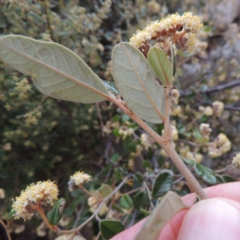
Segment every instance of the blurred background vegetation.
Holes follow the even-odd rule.
[[[179,51],[177,58],[177,71],[174,84],[178,90],[173,97],[172,124],[175,128],[175,142],[176,149],[186,161],[204,187],[224,182],[239,180],[239,170],[231,164],[236,152],[240,151],[240,120],[239,116],[240,104],[240,61],[239,0],[197,0],[172,1],[164,0],[85,0],[81,1],[73,0],[1,0],[0,5],[0,35],[18,34],[46,41],[53,41],[68,47],[82,58],[104,80],[113,81],[110,71],[111,49],[120,41],[127,41],[137,29],[141,29],[148,23],[175,12],[182,13],[188,11],[198,14],[204,22],[205,28],[200,38],[199,47],[194,56]],[[148,186],[127,196],[136,201],[127,206],[122,203],[112,212],[112,219],[123,221],[125,227],[129,227],[146,215],[150,208],[150,201],[157,202],[159,195],[155,195],[152,200],[147,197],[147,192],[153,188],[154,180],[164,169],[174,174],[167,189],[171,189],[182,195],[190,192],[185,182],[162,150],[145,135],[137,125],[107,102],[90,105],[79,104],[61,101],[44,96],[34,87],[29,76],[23,76],[0,61],[0,215],[3,220],[8,218],[13,198],[19,195],[30,183],[49,179],[56,182],[60,189],[60,196],[68,200],[62,227],[70,228],[75,224],[80,224],[91,215],[85,193],[79,191],[68,193],[67,183],[71,174],[78,170],[85,171],[93,176],[93,180],[87,188],[92,190],[100,187],[101,183],[109,184],[113,187],[120,182],[121,176],[129,172],[134,177],[121,191],[128,192],[141,186],[144,181]],[[24,223],[20,220],[13,222],[10,227],[13,239],[55,239],[56,236],[40,226],[41,221],[37,216],[32,220]],[[231,143],[229,149],[216,155],[210,153],[213,148],[221,148],[216,145],[216,138],[221,133],[225,134]],[[87,239],[93,239],[98,233],[97,220],[83,229],[82,235]],[[201,123],[210,124],[211,132],[208,136],[199,129]],[[215,100],[224,104],[224,110],[218,113],[212,104]],[[161,135],[163,126],[150,124]],[[5,239],[4,230],[0,228],[0,239]],[[139,198],[138,193],[142,199],[141,206],[137,205]]]

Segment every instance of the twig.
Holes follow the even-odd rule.
[[[80,216],[84,208],[84,203],[79,210],[78,210],[75,221],[73,227],[74,229],[76,227],[78,222],[80,218]]]
[[[226,89],[227,89],[240,85],[240,79],[236,79],[238,80],[232,81],[229,83],[224,84],[216,86],[216,87],[209,88],[205,90],[202,90],[202,92],[207,93],[217,92],[222,91]]]
[[[145,180],[143,183],[143,184],[148,195],[148,196],[152,210],[154,207],[154,205],[152,201],[152,198],[150,190]]]
[[[104,135],[103,129],[104,127],[102,117],[99,105],[99,103],[94,104],[96,105],[97,112],[101,127],[102,138]]]
[[[80,189],[86,193],[86,194],[95,198],[98,200],[99,200],[97,196],[90,192],[86,189],[83,187],[84,186],[80,184],[79,187]]]
[[[142,187],[138,187],[140,188],[136,188],[132,190],[125,193],[122,193],[118,195],[120,196],[129,195],[137,191],[142,189]]]
[[[127,181],[130,177],[131,176],[126,176],[123,180],[118,186],[118,187],[115,188],[113,192],[103,199],[102,203],[100,204],[96,210],[86,221],[76,228],[71,230],[64,230],[58,229],[58,234],[69,234],[79,231],[81,229],[95,217],[96,217],[96,216],[99,212],[105,203],[106,202],[114,195],[119,191],[119,190]]]
[[[53,30],[52,31],[50,20],[50,16],[48,6],[48,0],[44,0],[44,8],[46,16],[47,24],[50,35],[52,40],[55,41]]]
[[[112,207],[115,201],[115,196],[114,194],[111,200],[110,204],[108,208],[107,215],[106,213],[105,219],[107,219],[111,209],[112,209]]]
[[[229,83],[224,84],[202,90],[195,92],[198,93],[210,93],[222,91],[227,89],[232,88],[236,86],[240,85],[240,79],[236,79],[238,80],[232,81]],[[180,91],[180,95],[184,97],[185,96],[187,96],[193,93],[194,93],[194,92],[190,90],[191,91]]]
[[[224,109],[236,111],[240,111],[240,107],[233,106],[229,105],[224,105]]]
[[[177,179],[178,180],[173,181],[173,184],[175,184],[179,182],[184,179],[184,176],[182,176]]]
[[[197,195],[203,200],[203,199],[207,199],[207,197],[203,190],[201,186],[194,176],[191,172],[187,167],[175,150],[171,143],[168,144],[164,146],[164,148],[165,151],[171,159],[172,161],[178,169],[181,174],[182,172],[182,174],[186,180],[191,190],[196,192]]]
[[[229,165],[221,169],[214,171],[215,174],[218,173],[224,172],[228,170],[232,170],[232,169],[236,168],[236,166],[232,164]]]
[[[1,218],[0,217],[0,222],[4,228],[7,236],[8,238],[8,240],[12,240],[7,228],[7,227],[4,222],[3,222]]]
[[[117,99],[112,98],[112,102],[113,102],[120,108],[130,117],[141,127],[162,147],[172,160],[172,161],[178,169],[183,175],[188,183],[189,186],[192,191],[195,191],[198,196],[202,199],[206,199],[207,197],[198,181],[196,179],[190,171],[176,152],[172,145],[172,141],[168,138],[164,138],[160,136],[142,120],[135,114],[128,109],[122,102]]]
[[[201,114],[201,115],[195,118],[186,126],[186,130],[189,131],[191,126],[205,114]]]
[[[75,231],[70,237],[68,240],[73,240],[74,236],[75,238],[76,233]]]
[[[110,159],[108,155],[110,154],[108,154],[111,147],[111,145],[112,144],[108,143],[105,151],[105,154],[104,154],[107,161],[108,161],[113,165],[119,169],[123,174],[132,176],[132,174],[127,172],[128,171],[126,171],[121,167],[117,166],[119,165],[117,164]]]
[[[131,221],[128,225],[128,227],[131,227],[135,222],[137,216],[137,212],[139,211],[135,210],[132,215],[132,217]]]
[[[166,138],[172,139],[171,138],[171,132],[170,117],[169,119],[170,113],[171,97],[171,88],[173,87],[169,86],[166,86],[165,90],[166,102],[166,106],[164,120],[164,133],[163,137]]]
[[[101,236],[101,232],[100,230],[98,234],[95,239],[96,240],[98,240]]]

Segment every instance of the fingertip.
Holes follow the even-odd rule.
[[[177,240],[203,240],[211,240],[215,239],[220,240],[224,240],[228,239],[235,240],[239,240],[240,232],[239,224],[240,220],[240,203],[228,199],[220,198],[213,198],[211,199],[203,200],[194,205],[186,214],[183,221],[178,235]]]

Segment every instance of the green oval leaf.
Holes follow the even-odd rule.
[[[98,192],[101,196],[103,198],[107,197],[108,195],[112,193],[112,191],[113,191],[111,186],[106,184],[102,184],[102,185],[98,190]]]
[[[153,213],[149,216],[146,222],[142,228],[140,232],[135,239],[136,240],[144,240],[142,239],[153,240],[158,239],[158,237],[160,233],[164,226],[168,223],[170,219],[174,216],[180,211],[186,208],[181,199],[176,193],[172,192],[168,192],[163,198],[158,206],[154,209]]]
[[[173,71],[172,66],[165,52],[161,49],[156,47],[152,47],[149,51],[147,57],[150,64],[158,78],[161,80],[164,85],[166,85],[171,84],[173,75]]]
[[[165,94],[162,87],[155,79],[155,75],[153,71],[148,62],[140,51],[128,43],[121,43],[115,46],[113,51],[112,58],[112,74],[117,86],[121,93],[130,110],[144,120],[154,123],[161,123],[165,112]]]
[[[53,207],[51,211],[47,212],[47,216],[48,220],[51,225],[56,225],[60,220],[62,218],[64,206],[65,206],[66,202],[64,198],[61,198],[61,199],[57,201],[55,205]]]
[[[114,168],[114,177],[117,182],[118,182],[122,180],[122,173],[120,169],[116,168]]]
[[[104,239],[109,239],[116,235],[117,234],[125,229],[125,228],[121,222],[117,221],[108,220],[104,220],[100,222],[100,230],[102,235]]]
[[[148,203],[149,200],[148,199],[147,194],[143,191],[138,192],[134,197],[133,200],[133,205],[135,209],[139,209],[145,207]]]
[[[133,203],[132,199],[129,195],[125,195],[121,197],[120,200],[120,206],[123,208],[128,209],[132,207]]]
[[[168,170],[163,170],[156,178],[154,182],[152,194],[154,198],[158,198],[156,197],[162,196],[168,191],[169,191],[172,185],[173,179],[173,175],[174,175],[172,171]]]
[[[56,43],[40,41],[21,36],[9,35],[0,38],[0,58],[5,62],[15,69],[26,75],[31,75],[33,81],[36,86],[41,92],[54,98],[75,102],[90,103],[105,101],[108,96],[108,91],[101,80],[87,65],[82,59],[70,50]]]
[[[218,181],[218,182],[222,183],[233,182],[235,181],[235,179],[227,175],[216,175],[216,177]]]
[[[144,181],[144,177],[143,177],[142,173],[138,172],[136,172],[133,177],[135,180],[141,183]]]
[[[202,165],[195,162],[194,165],[194,170],[198,175],[202,176],[202,179],[206,182],[210,184],[215,184],[217,183],[217,179],[212,170],[213,169],[211,169],[207,167]]]
[[[194,161],[189,159],[183,158],[184,161],[189,165],[193,167],[195,172],[200,176],[201,176],[204,181],[210,184],[216,184],[218,179],[217,178],[214,173],[213,170],[207,167],[197,163]]]

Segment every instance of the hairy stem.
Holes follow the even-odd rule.
[[[180,157],[175,150],[170,141],[168,144],[164,144],[164,146],[162,146],[165,151],[171,159],[172,161],[178,169],[181,174],[183,175],[189,186],[191,190],[196,192],[196,193],[200,198],[201,199],[207,199],[207,195],[204,192],[201,186],[194,176],[184,163]]]
[[[171,97],[171,88],[173,88],[169,85],[167,86],[166,87],[165,92],[166,100],[166,104],[164,120],[164,133],[163,137],[166,138],[167,138],[171,139],[172,137],[171,130],[170,119],[169,115],[170,116]]]
[[[97,198],[99,197],[90,192],[86,189],[84,187],[81,183],[79,186],[80,189],[86,193],[86,194],[95,198],[99,201],[101,199]]]
[[[45,224],[46,224],[48,228],[55,232],[57,232],[57,227],[53,225],[50,224],[41,206],[39,204],[35,209],[37,210]]]
[[[207,197],[203,190],[201,186],[193,175],[176,152],[172,145],[171,138],[164,138],[160,136],[142,120],[136,115],[127,108],[120,100],[116,99],[112,99],[112,103],[113,102],[120,108],[130,117],[144,130],[164,149],[178,169],[181,174],[183,175],[187,182],[191,190],[195,192],[202,199],[206,199]],[[171,131],[168,131],[168,134],[171,134]]]

